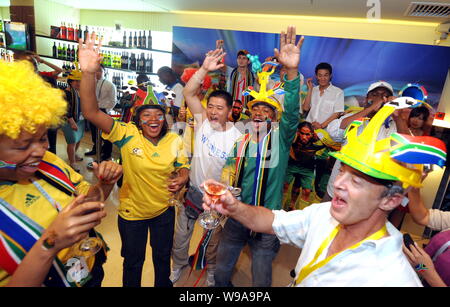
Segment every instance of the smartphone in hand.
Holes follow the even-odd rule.
[[[410,249],[410,245],[414,245],[414,241],[411,236],[407,233],[406,232],[403,236],[403,240],[404,244],[408,249],[409,251]]]

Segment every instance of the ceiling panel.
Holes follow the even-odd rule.
[[[158,12],[183,11],[196,11],[217,12],[240,13],[276,14],[287,15],[305,15],[335,17],[343,17],[366,18],[372,6],[367,3],[379,3],[380,14],[381,19],[390,19],[431,22],[442,22],[448,20],[448,18],[419,17],[406,16],[404,15],[409,5],[413,1],[409,0],[311,0],[244,0],[223,0],[219,1],[215,0],[129,0],[125,1],[121,0],[73,0],[69,2],[71,6],[82,9],[117,10]],[[428,1],[426,0],[421,2],[438,3],[449,3],[449,0],[440,0]],[[68,5],[68,1],[58,0],[50,0],[63,4]]]

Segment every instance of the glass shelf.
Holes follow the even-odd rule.
[[[173,52],[169,51],[156,49],[138,48],[132,48],[120,46],[114,46],[102,45],[101,49],[102,48],[105,48],[116,49],[134,51],[140,51],[155,52],[166,53],[170,54]],[[39,37],[49,39],[71,43],[78,44],[78,41],[64,39],[56,38],[44,35],[39,35],[37,34],[34,36]]]
[[[129,73],[143,74],[150,75],[157,75],[156,73],[152,73],[136,71],[132,70],[117,68],[109,67],[105,67],[105,69],[115,70],[124,72]],[[39,57],[50,58],[56,60],[67,62],[71,62],[73,61],[58,58],[51,56],[43,55],[39,54]]]

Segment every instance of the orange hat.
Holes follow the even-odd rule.
[[[186,84],[191,78],[198,70],[197,68],[185,68],[183,73],[181,77],[181,80]],[[210,76],[208,75],[206,75],[202,83],[202,87],[204,90],[208,90],[210,87],[212,83],[212,80]]]

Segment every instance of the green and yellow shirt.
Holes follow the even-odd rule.
[[[120,204],[118,212],[121,217],[127,220],[137,220],[150,219],[160,215],[168,209],[168,202],[171,193],[167,189],[169,176],[175,170],[183,168],[189,168],[188,159],[181,137],[170,131],[155,145],[145,138],[141,130],[136,127],[133,123],[127,123],[115,121],[111,132],[108,134],[103,133],[103,138],[112,142],[119,147],[123,162],[123,183],[119,194]]]

